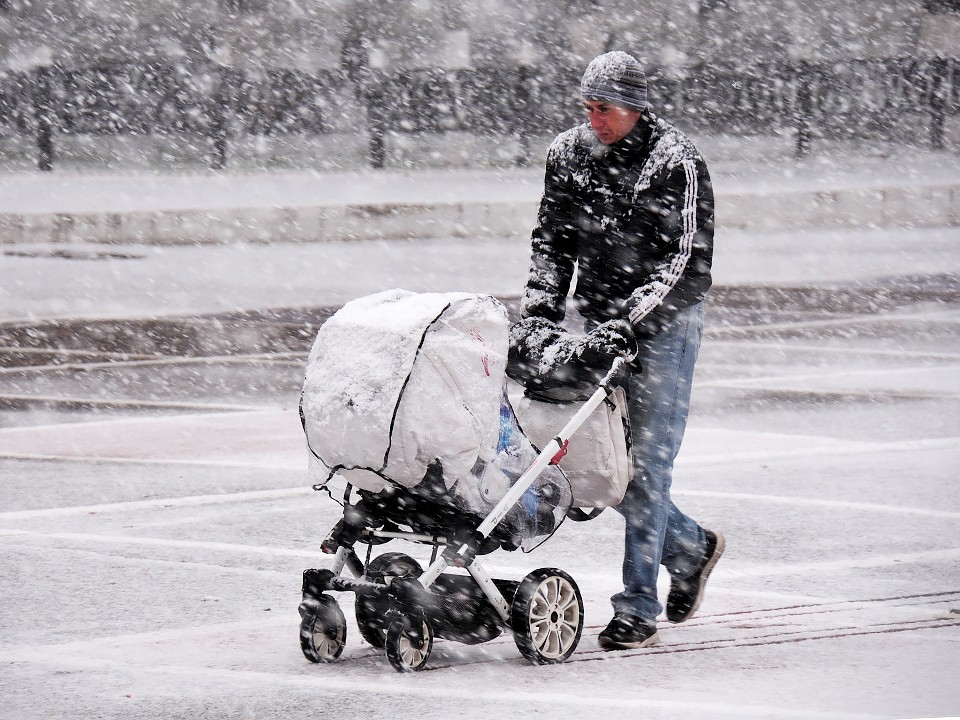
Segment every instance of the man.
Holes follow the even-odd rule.
[[[636,58],[618,50],[594,58],[582,76],[581,95],[589,122],[560,134],[548,150],[544,192],[532,241],[532,263],[522,303],[522,318],[540,317],[558,323],[564,319],[566,299],[576,266],[577,276],[573,304],[585,319],[587,329],[640,347],[627,385],[636,473],[618,510],[626,520],[623,572],[624,591],[611,597],[615,615],[598,639],[604,649],[638,648],[659,643],[656,620],[662,609],[657,596],[657,574],[662,563],[672,576],[665,614],[671,622],[683,622],[694,614],[702,601],[706,580],[725,547],[723,535],[705,529],[678,510],[669,497],[672,469],[686,425],[692,378],[702,331],[703,299],[710,286],[713,237],[713,193],[705,162],[692,143],[676,128],[654,115],[648,107],[646,78]]]

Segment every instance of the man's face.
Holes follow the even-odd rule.
[[[594,133],[601,143],[610,145],[620,141],[632,131],[641,115],[640,111],[633,110],[614,105],[608,102],[596,100],[584,100],[584,107],[592,129]]]

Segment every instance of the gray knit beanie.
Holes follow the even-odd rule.
[[[647,84],[645,75],[638,61],[632,56],[622,51],[613,51],[600,55],[592,60],[583,75],[581,82],[581,96],[583,100],[599,100],[630,109],[642,111],[647,108]]]

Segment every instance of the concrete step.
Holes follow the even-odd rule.
[[[533,226],[542,185],[541,168],[351,172],[318,174],[306,172],[240,175],[103,175],[23,173],[0,175],[0,243],[75,243],[198,244],[236,242],[292,242],[526,235]],[[717,203],[717,226],[760,231],[817,228],[941,227],[960,224],[960,163],[955,155],[915,152],[896,158],[850,154],[798,162],[779,157],[719,161],[712,169]]]

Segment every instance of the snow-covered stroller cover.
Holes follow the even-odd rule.
[[[301,415],[311,457],[311,475],[325,486],[336,474],[359,489],[377,494],[390,485],[415,489],[439,463],[449,503],[458,509],[484,517],[538,454],[519,427],[506,395],[506,368],[509,324],[504,306],[493,297],[463,293],[416,293],[393,289],[348,302],[321,327],[309,356],[301,401]],[[540,477],[507,520],[513,533],[527,539],[555,530],[573,501],[568,483],[562,472],[551,465]]]

